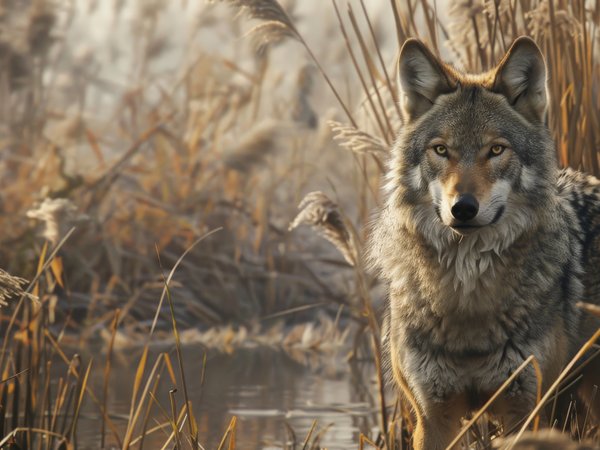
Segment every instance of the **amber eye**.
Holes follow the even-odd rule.
[[[448,156],[448,152],[446,147],[444,145],[438,144],[433,147],[434,152],[438,155],[443,157],[447,157]]]
[[[501,155],[505,150],[506,148],[505,146],[498,144],[494,144],[496,145],[492,145],[490,149],[490,157],[493,157]]]

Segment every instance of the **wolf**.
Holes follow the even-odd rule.
[[[553,382],[580,347],[600,326],[599,320],[578,310],[577,301],[600,303],[600,180],[582,173],[558,168],[555,149],[546,121],[548,101],[547,72],[544,57],[533,39],[522,37],[516,40],[495,68],[483,74],[465,74],[439,60],[420,40],[410,39],[402,46],[397,67],[403,123],[394,144],[385,188],[387,199],[372,224],[369,248],[370,261],[389,287],[389,306],[384,328],[383,346],[396,383],[414,411],[416,424],[412,442],[416,450],[445,449],[460,430],[462,418],[481,406],[530,355],[534,355],[541,369],[544,390]],[[536,405],[537,377],[530,365],[493,404],[490,411],[507,432],[517,426]],[[585,375],[577,387],[584,400],[592,399],[593,386],[600,383],[600,358],[587,360]],[[599,395],[589,408],[600,419]]]

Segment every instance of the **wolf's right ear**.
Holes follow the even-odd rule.
[[[432,107],[435,100],[439,95],[450,92],[454,89],[453,84],[444,68],[433,53],[420,41],[416,39],[409,39],[404,44],[400,52],[398,67],[398,83],[400,91],[400,101],[405,121],[409,122],[416,119]]]

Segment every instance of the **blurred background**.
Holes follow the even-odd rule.
[[[376,445],[380,448],[406,448],[412,427],[404,406],[384,386],[378,339],[385,289],[364,267],[361,254],[369,219],[381,201],[380,186],[394,136],[401,125],[395,79],[395,59],[403,40],[419,36],[444,59],[464,70],[479,71],[493,67],[517,35],[532,35],[547,56],[552,98],[549,124],[555,138],[559,163],[598,174],[598,3],[536,0],[349,0],[279,0],[175,1],[153,0],[0,0],[0,269],[0,300],[3,288],[14,297],[1,311],[0,435],[15,448],[336,448]],[[484,446],[494,432],[483,428],[471,441]]]

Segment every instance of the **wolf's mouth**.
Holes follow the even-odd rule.
[[[503,204],[497,211],[494,217],[490,223],[490,224],[494,224],[495,223],[500,219],[503,214],[505,210],[505,206]]]
[[[466,223],[462,223],[451,225],[450,224],[450,228],[460,233],[467,233],[471,231],[491,225],[497,223],[503,214],[505,210],[505,206],[503,205],[498,209],[493,218],[488,224],[479,225]]]

